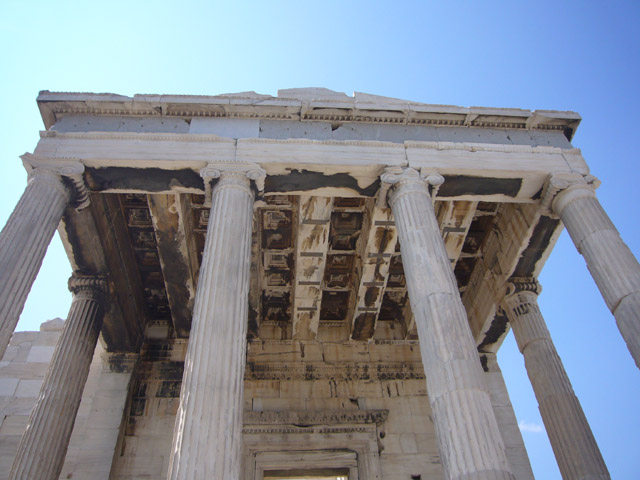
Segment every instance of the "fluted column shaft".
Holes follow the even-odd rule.
[[[102,324],[105,310],[106,283],[102,278],[75,276],[69,280],[70,289],[74,295],[70,310],[61,335],[56,346],[52,359],[26,430],[19,445],[9,478],[13,480],[57,480],[63,465],[68,445]]]
[[[519,480],[535,480],[530,462],[507,389],[497,358],[497,354],[482,352],[480,356],[487,385],[489,390],[493,408],[506,449],[506,454],[515,477]]]
[[[0,234],[0,359],[4,353],[18,321],[29,292],[41,265],[48,246],[59,223],[65,208],[71,197],[71,191],[64,185],[60,176],[53,171],[45,168],[37,168],[30,173],[27,186],[21,198]]]
[[[203,478],[236,480],[240,477],[243,398],[243,381],[246,358],[246,346],[253,195],[245,172],[222,172],[220,180],[213,189],[211,210],[196,296],[188,350],[186,356],[180,403],[175,425],[169,476],[171,480]]]
[[[593,277],[608,307],[615,317],[619,329],[638,368],[640,368],[640,265],[601,206],[592,187],[584,182],[579,182],[571,185],[558,193],[553,202],[553,209],[560,217],[578,250],[582,254]]]
[[[537,304],[537,296],[540,290],[538,283],[533,279],[511,281],[504,302],[504,307],[513,330],[516,341],[521,352],[524,356],[526,369],[539,405],[540,412],[563,479],[568,480],[601,480],[610,478],[608,471],[578,399],[575,394]]]
[[[425,184],[414,169],[406,169],[401,173],[384,173],[382,180],[394,184],[389,198],[399,235],[402,258],[412,310],[415,316],[429,395],[439,447],[446,478],[451,480],[514,479],[508,463],[503,442],[499,431],[466,315],[440,232],[429,193]],[[441,183],[443,178],[438,175],[426,178],[433,184]]]

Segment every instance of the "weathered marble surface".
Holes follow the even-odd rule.
[[[105,311],[107,285],[104,278],[75,276],[69,280],[69,288],[74,294],[68,317],[55,350],[36,403],[21,441],[10,474],[10,479],[21,480],[35,479],[54,480],[58,478],[63,465],[77,412],[81,400]]]
[[[65,208],[71,197],[71,191],[64,185],[61,177],[54,170],[38,168],[30,174],[26,189],[0,234],[0,356],[1,358],[14,331],[32,285],[35,280],[46,251],[59,223]]]
[[[510,283],[504,302],[505,310],[511,324],[517,344],[524,357],[528,375],[538,402],[541,415],[563,479],[570,480],[586,479],[601,480],[611,479],[608,471],[587,420],[551,338],[537,303],[537,296],[541,290],[539,285],[535,279],[516,279]]]
[[[179,408],[176,419],[169,474],[171,480],[202,478],[237,479],[240,474],[241,463],[243,380],[246,359],[247,325],[253,196],[246,171],[216,172],[220,179],[212,191],[212,205],[197,290],[189,344],[185,365]],[[211,177],[205,175],[205,180],[210,181]]]
[[[515,479],[506,457],[504,444],[499,431],[466,315],[434,212],[431,198],[424,180],[433,188],[441,184],[443,180],[441,176],[434,174],[421,178],[421,174],[412,169],[389,170],[382,177],[383,181],[394,184],[389,199],[398,231],[411,304],[417,326],[430,401],[446,479]]]
[[[608,307],[615,317],[619,329],[638,368],[640,368],[640,264],[623,240],[596,197],[593,185],[585,180],[598,181],[590,177],[583,178],[577,175],[564,176],[558,175],[551,178],[549,188],[559,190],[552,203],[553,209],[560,217],[578,250],[583,256],[592,275]]]

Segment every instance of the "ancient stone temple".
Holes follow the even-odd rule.
[[[323,89],[288,89],[274,97],[251,92],[214,96],[119,95],[41,92],[37,101],[46,127],[33,151],[21,157],[29,174],[28,186],[0,236],[0,448],[0,478],[20,479],[413,480],[533,479],[531,468],[495,354],[510,327],[521,351],[560,470],[565,479],[609,479],[605,464],[537,306],[538,275],[564,226],[587,264],[636,362],[640,364],[640,267],[599,204],[595,192],[598,182],[571,141],[581,118],[572,112],[459,107],[423,104],[359,93],[352,96]],[[67,320],[44,323],[40,332],[12,334],[47,247],[57,228],[75,273],[68,283],[74,296]]]

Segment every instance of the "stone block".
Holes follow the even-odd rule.
[[[39,327],[41,332],[61,332],[64,326],[64,320],[58,317],[58,318],[53,319],[43,322]]]
[[[305,406],[306,410],[354,410],[359,408],[357,399],[333,398],[307,398]]]
[[[325,398],[336,397],[337,393],[336,382],[332,380],[317,380],[312,382],[311,395],[314,398]]]
[[[414,454],[418,452],[417,442],[414,434],[409,433],[405,433],[399,435],[400,446],[403,454]]]
[[[31,342],[35,341],[39,334],[39,332],[33,331],[27,331],[23,332],[14,332],[10,342],[11,345],[21,345],[26,343],[30,344]]]
[[[26,362],[27,357],[29,353],[30,349],[32,345],[31,342],[25,342],[18,345],[18,350],[16,355],[12,361],[12,363]]]
[[[245,398],[275,398],[280,396],[280,381],[276,380],[253,380],[244,382],[244,394]]]
[[[423,480],[440,478],[444,478],[444,474],[438,457],[422,454],[406,454],[402,455],[392,454],[387,454],[384,452],[380,455],[382,474],[383,479],[398,480],[408,480],[415,476],[419,476]]]
[[[299,397],[301,398],[268,398],[260,399],[261,407],[261,411],[275,411],[298,410],[305,410],[306,406],[306,399]]]
[[[303,361],[302,353],[299,342],[292,342],[252,342],[248,344],[248,348],[247,357],[248,361],[259,363],[276,362],[299,362]]]
[[[259,135],[260,120],[256,119],[246,119],[192,118],[189,130],[189,134],[214,134],[222,137],[235,138],[257,138]]]
[[[300,346],[301,358],[304,362],[320,362],[324,361],[324,351],[322,343],[310,342],[300,342]]]
[[[439,449],[436,437],[435,436],[435,432],[434,430],[429,433],[416,433],[415,436],[418,452],[423,453],[427,453],[433,455],[439,455]]]
[[[57,343],[61,333],[60,331],[40,331],[36,339],[32,343],[32,349],[34,345],[35,346],[50,346],[54,347]]]
[[[395,433],[389,433],[385,431],[385,435],[383,439],[381,439],[382,450],[380,451],[386,454],[402,454],[402,449],[400,441],[401,434]]]
[[[2,362],[11,362],[16,356],[19,350],[19,346],[15,345],[8,345],[2,358]]]
[[[419,346],[418,344],[393,344],[380,343],[378,344],[371,344],[369,348],[370,361],[373,363],[383,362],[382,363],[392,362],[413,363],[417,363],[421,362],[421,356]]]
[[[17,378],[0,378],[0,396],[5,396],[9,397],[13,396],[15,392],[18,385],[19,379]]]
[[[37,397],[43,382],[42,379],[28,380],[24,380],[24,379],[19,381],[18,385],[15,392],[15,396],[18,398]]]
[[[46,363],[48,364],[51,360],[56,346],[35,345],[31,347],[26,360],[27,363]]]
[[[410,409],[411,415],[422,416],[431,416],[431,409],[428,398],[425,394],[425,396],[412,396],[407,399],[408,404]]]
[[[23,379],[43,379],[48,368],[48,364],[44,363],[10,362],[2,371],[2,377],[10,377]],[[27,356],[25,355],[25,361]]]
[[[340,343],[323,343],[324,360],[328,363],[366,363],[370,361],[369,352],[369,346],[365,343],[357,342],[359,343],[348,343],[344,344]]]
[[[349,381],[337,382],[337,396],[340,397],[358,398],[381,397],[382,395],[382,386],[381,382],[374,380],[369,381],[365,380],[357,380],[353,381],[347,380]]]
[[[2,407],[2,415],[30,415],[34,405],[35,405],[36,399],[35,397],[27,397],[23,398],[11,397],[0,397],[2,399],[0,403]]]
[[[26,428],[28,423],[29,417],[28,415],[14,415],[10,416],[6,416],[2,422],[0,426],[0,435],[6,436],[10,436],[14,435],[18,436],[22,436]]]

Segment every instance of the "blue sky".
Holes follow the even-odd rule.
[[[278,88],[320,86],[349,93],[359,91],[429,103],[579,111],[584,119],[572,143],[582,151],[594,174],[603,181],[597,196],[637,257],[640,253],[638,162],[636,117],[639,111],[640,6],[632,2],[400,2],[231,2],[158,1],[42,2],[24,0],[0,4],[0,157],[2,162],[0,224],[6,221],[23,190],[27,179],[18,156],[34,149],[42,124],[35,102],[38,90],[137,93],[212,94],[251,90],[275,95]],[[539,301],[555,342],[614,479],[640,479],[640,417],[637,406],[640,395],[640,377],[608,310],[567,234],[563,233],[540,278],[544,290]],[[554,480],[560,478],[523,365],[510,333],[499,357],[537,478]],[[21,319],[20,329],[36,329],[43,320],[67,314],[70,298],[65,286],[70,270],[57,237],[51,246]]]

